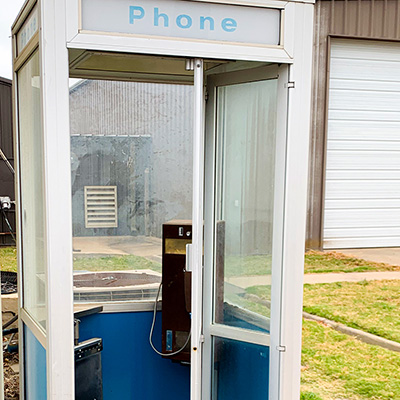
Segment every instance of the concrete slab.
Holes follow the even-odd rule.
[[[400,247],[394,248],[376,248],[354,249],[345,249],[333,250],[352,257],[353,257],[379,263],[384,263],[392,265],[400,266]]]
[[[97,255],[130,255],[130,254],[144,257],[157,262],[161,263],[162,243],[160,238],[141,236],[111,236],[107,237],[73,237],[73,244],[74,256]]]
[[[360,282],[366,280],[400,280],[400,271],[386,271],[382,272],[373,272],[351,273],[338,273],[304,274],[304,283],[311,284],[342,282]],[[271,276],[242,276],[240,277],[231,277],[226,279],[226,282],[231,285],[244,289],[248,287],[260,285],[271,285]]]

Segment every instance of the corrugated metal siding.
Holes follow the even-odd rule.
[[[357,38],[400,41],[400,2],[396,0],[317,0],[315,7],[314,52],[314,77],[313,88],[310,153],[307,232],[306,248],[322,248],[322,240],[324,195],[325,147],[326,115],[327,87],[329,40],[329,36],[345,36]]]
[[[0,78],[0,147],[12,165],[14,165],[13,144],[12,119],[12,83],[9,79]],[[8,196],[13,200],[15,200],[14,191],[14,176],[8,168],[3,160],[0,157],[0,196]],[[11,237],[7,226],[2,216],[0,216],[0,245],[4,245],[15,244]],[[15,230],[15,217],[14,206],[7,214],[13,230]]]
[[[70,122],[72,135],[119,136],[130,135],[151,137],[151,192],[149,196],[152,207],[152,221],[149,235],[160,236],[162,223],[171,219],[191,219],[192,189],[192,85],[161,84],[138,82],[104,81],[88,80],[70,90]],[[101,183],[91,182],[92,186]]]

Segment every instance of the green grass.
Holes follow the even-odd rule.
[[[304,311],[316,315],[392,340],[400,342],[400,320],[399,316],[400,304],[400,281],[396,280],[386,281],[341,282],[326,284],[306,284],[304,288]],[[270,300],[270,286],[254,286],[246,289],[247,294],[254,295],[263,300]]]
[[[400,271],[400,267],[382,263],[373,262],[346,256],[338,252],[329,252],[309,251],[305,254],[304,263],[304,272],[307,273],[355,272],[380,271]],[[257,255],[253,256],[231,256],[226,258],[226,266],[225,273],[227,277],[248,276],[256,276],[267,275],[271,273],[271,256],[267,255]]]
[[[375,400],[400,399],[400,376],[398,372],[400,365],[400,354],[379,347],[366,344],[350,336],[345,335],[323,325],[310,321],[303,321],[302,376],[302,392],[300,400],[352,400],[371,399]],[[319,297],[313,297],[318,307],[321,302],[324,307],[333,304],[343,305],[342,313],[345,315],[360,316],[358,320],[365,327],[386,328],[386,332],[390,331],[388,320],[396,326],[400,325],[395,311],[399,307],[393,307],[393,313],[388,317],[381,309],[375,310],[374,304],[378,301],[393,301],[397,304],[400,296],[399,292],[400,282],[387,281],[384,285],[378,285],[382,282],[361,283],[341,284],[317,285],[307,285],[304,298],[308,298],[307,291],[315,289],[312,294]],[[268,300],[270,296],[270,286],[255,286],[246,289],[246,294],[258,297],[262,300]],[[268,315],[262,307],[257,309],[254,304],[246,307],[263,315]],[[360,309],[360,304],[367,307],[370,301],[373,309],[363,313]],[[353,304],[356,299],[357,309]],[[335,287],[340,288],[339,293]],[[343,320],[339,322],[349,322]]]
[[[261,286],[255,286],[246,288],[246,293],[249,294],[257,296],[262,300],[270,300],[271,298],[271,286],[269,285]]]
[[[304,392],[302,391],[300,396],[300,400],[323,400],[320,396],[312,392],[307,392],[309,391]]]
[[[265,255],[256,255],[254,256],[230,256],[226,258],[225,265],[225,276],[230,277],[262,275],[266,275],[271,273],[271,256]]]
[[[14,247],[0,247],[0,270],[3,271],[8,271],[17,272],[17,257],[16,248]]]
[[[303,321],[303,336],[301,389],[303,393],[301,399],[306,400],[359,400],[363,399],[382,400],[400,399],[400,354],[379,347],[366,344],[350,336],[345,335],[323,325],[310,321]]]
[[[397,280],[383,281],[343,282],[326,284],[305,285],[304,290],[304,311],[339,322],[351,327],[365,331],[395,341],[400,342],[400,320],[399,316],[400,302],[400,281]]]
[[[155,262],[143,257],[132,255],[123,255],[121,256],[100,256],[96,257],[78,256],[74,256],[74,270],[100,271],[123,270],[150,269],[154,271],[161,272],[161,264]]]
[[[305,255],[305,273],[319,273],[342,272],[356,272],[379,271],[399,271],[400,267],[382,263],[378,263],[350,257],[338,252],[330,252],[308,251]]]
[[[381,263],[376,263],[350,257],[344,255],[336,252],[326,252],[310,251],[305,254],[305,273],[353,272],[380,271],[389,271],[400,270],[400,267]],[[76,269],[94,270],[98,267],[93,267],[95,261],[98,266],[99,270],[112,269],[133,269],[132,264],[137,269],[149,268],[157,271],[161,270],[160,264],[153,262],[141,257],[133,256],[117,256],[93,257],[80,255],[75,257],[74,264]],[[240,276],[256,276],[267,275],[271,273],[271,255],[239,256],[231,256],[226,258],[226,263],[225,274],[227,277]],[[16,271],[16,252],[15,247],[7,247],[5,248],[0,248],[0,263],[2,270]]]

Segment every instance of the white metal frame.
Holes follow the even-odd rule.
[[[312,4],[296,4],[296,16],[294,26],[296,34],[294,45],[294,63],[289,66],[289,81],[292,82],[288,97],[286,167],[283,238],[282,267],[282,294],[280,343],[285,346],[285,351],[280,353],[281,360],[278,391],[273,399],[291,400],[299,398],[300,382],[303,282],[304,268],[304,252],[307,198],[308,162],[311,103],[313,28],[314,9]]]
[[[107,32],[98,32],[82,31],[81,26],[81,0],[69,0],[67,4],[67,47],[72,48],[90,50],[98,50],[131,53],[173,55],[177,56],[240,60],[247,60],[277,62],[291,62],[293,58],[295,35],[294,24],[297,1],[305,2],[300,0],[291,0],[287,1],[277,0],[230,1],[224,0],[193,0],[196,1],[257,7],[277,8],[282,10],[281,31],[281,46],[262,46],[224,42],[217,42],[171,38],[158,38],[153,36],[120,34],[111,34]],[[306,0],[311,2],[315,0]],[[223,45],[223,51],[220,50]]]
[[[230,4],[282,8],[284,16],[282,28],[283,36],[283,47],[272,48],[234,44],[182,40],[167,38],[163,39],[79,32],[79,0],[39,0],[41,31],[14,64],[16,69],[22,65],[22,58],[27,59],[35,41],[39,41],[41,69],[43,125],[45,140],[45,169],[47,276],[48,325],[46,334],[41,335],[39,330],[35,330],[35,322],[22,312],[22,321],[32,329],[45,345],[47,357],[47,391],[49,399],[74,399],[72,243],[70,180],[70,162],[68,84],[68,48],[120,52],[269,62],[289,64],[289,80],[294,82],[294,88],[289,90],[287,125],[286,160],[284,190],[285,196],[282,235],[282,292],[280,308],[281,321],[278,344],[285,347],[285,351],[278,354],[280,367],[275,376],[279,381],[270,399],[290,400],[299,398],[301,338],[302,291],[306,204],[306,194],[311,84],[311,65],[313,14],[313,0],[293,1],[215,1]],[[200,240],[202,236],[202,210],[198,210],[194,216],[194,235],[199,239],[197,252],[193,252],[194,292],[197,303],[193,304],[192,361],[192,382],[196,383],[192,391],[192,399],[200,400],[201,353],[207,354],[206,343],[202,351],[201,305],[199,301],[202,291],[202,268]],[[198,169],[194,171],[196,181],[193,208],[203,205],[202,192],[202,174],[212,174],[209,163],[201,171],[204,128],[198,123],[195,145]],[[13,29],[20,27],[35,1],[28,0]],[[203,113],[203,95],[200,89],[196,94],[196,119]],[[205,217],[210,218],[212,200],[206,190],[205,205]],[[206,223],[205,230],[206,242],[211,232]],[[196,80],[198,89],[201,81],[198,69]],[[214,154],[208,141],[206,153]],[[271,335],[271,347],[276,346]],[[208,300],[206,295],[204,299],[206,308]],[[18,238],[20,244],[21,235],[19,231]],[[203,394],[203,400],[209,399]],[[20,306],[24,303],[21,297]]]
[[[17,33],[37,1],[31,0],[26,2],[13,26],[14,58],[14,77],[16,82],[18,69],[24,64],[39,47],[40,62],[42,126],[44,138],[45,225],[46,285],[47,320],[46,331],[35,321],[23,307],[23,263],[20,246],[18,246],[19,284],[20,341],[24,344],[23,325],[27,326],[46,350],[47,394],[48,399],[74,399],[74,355],[73,340],[72,239],[70,176],[68,72],[68,52],[66,47],[65,24],[65,3],[48,0],[39,0],[39,30],[28,43],[22,52],[17,56],[15,42]],[[16,186],[17,198],[20,198],[19,182],[18,124],[15,124]],[[24,398],[24,346],[20,345],[21,377],[21,397]],[[17,202],[18,242],[21,245],[21,227],[20,206]],[[14,105],[17,101],[17,88],[15,84],[14,89]],[[18,119],[18,108],[14,106],[14,114]]]
[[[24,309],[24,302],[22,256],[22,239],[20,199],[21,198],[20,183],[20,168],[18,123],[13,123],[14,149],[15,186],[16,200],[16,209],[17,243],[18,283],[18,304],[19,318],[18,322],[19,334],[19,354],[20,372],[19,376],[20,386],[20,395],[21,399],[25,399],[25,361],[24,346],[22,345],[25,341],[24,324],[29,328],[42,346],[46,349],[46,333],[43,329]],[[16,35],[23,24],[36,4],[36,0],[30,0],[25,3],[12,27],[13,36],[12,40],[13,46],[13,68],[13,113],[14,121],[18,121],[18,86],[17,73],[20,67],[38,50],[39,42],[38,33],[33,37],[21,52],[19,52],[17,57]],[[39,16],[39,28],[40,26],[40,14]]]
[[[205,150],[204,139],[204,104],[205,100],[204,96],[203,81],[204,72],[202,59],[196,58],[194,61],[194,103],[193,126],[193,186],[192,217],[192,244],[190,252],[191,261],[192,279],[191,313],[192,317],[191,324],[191,383],[190,387],[191,395],[191,400],[201,400],[202,351],[202,319],[203,267],[203,222],[204,218],[203,214],[204,198],[204,154]]]
[[[207,87],[209,94],[206,123],[206,182],[205,244],[204,323],[203,328],[205,339],[203,358],[203,400],[207,400],[212,386],[212,342],[214,336],[247,342],[270,347],[270,399],[279,399],[275,395],[278,391],[279,383],[280,355],[281,309],[282,299],[281,295],[282,277],[282,255],[283,249],[282,236],[284,220],[285,178],[287,127],[288,65],[271,65],[248,70],[237,71],[229,74],[222,73],[209,78]],[[217,124],[216,91],[219,86],[263,80],[277,79],[277,123],[275,160],[273,238],[272,257],[271,330],[270,334],[227,326],[213,322],[213,313],[215,293],[214,248],[214,222],[216,211],[215,201],[218,182],[216,161],[217,145],[216,128]]]
[[[47,393],[49,399],[75,398],[74,384],[73,293],[72,244],[72,220],[70,158],[69,101],[69,79],[68,52],[66,46],[66,11],[64,2],[49,0],[40,0],[41,28],[39,44],[41,52],[42,112],[43,117],[46,201],[47,231],[47,257],[48,261],[47,282]]]

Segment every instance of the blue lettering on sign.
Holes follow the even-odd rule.
[[[154,8],[154,26],[159,26],[159,21],[161,17],[163,19],[164,27],[168,27],[169,25],[169,19],[166,13],[159,13],[159,9],[158,8]]]
[[[234,19],[230,18],[225,18],[224,20],[223,18],[221,25],[223,30],[227,32],[233,32],[235,31],[237,27],[237,23]]]
[[[136,6],[130,6],[130,10],[129,15],[130,24],[134,24],[135,19],[141,19],[144,17],[145,13],[144,9],[142,7]]]
[[[206,17],[202,16],[200,18],[200,29],[203,30],[205,29],[205,22],[208,21],[209,23],[209,30],[214,30],[214,19],[210,17]]]
[[[216,26],[215,19],[210,16],[201,16],[193,24],[193,18],[189,15],[185,14],[181,14],[176,17],[175,23],[177,27],[181,29],[187,29],[192,28],[196,29],[214,31]],[[168,28],[170,19],[167,13],[160,12],[159,7],[154,7],[153,22],[153,27],[161,27]],[[129,6],[129,24],[135,24],[135,21],[143,20],[145,16],[145,9],[140,6]],[[238,26],[236,19],[231,18],[224,18],[220,23],[221,29],[226,32],[229,33],[235,32]]]
[[[176,19],[176,23],[179,28],[186,29],[190,28],[192,25],[192,19],[190,16],[183,14],[181,15],[179,15]],[[183,24],[182,20],[186,21]]]

